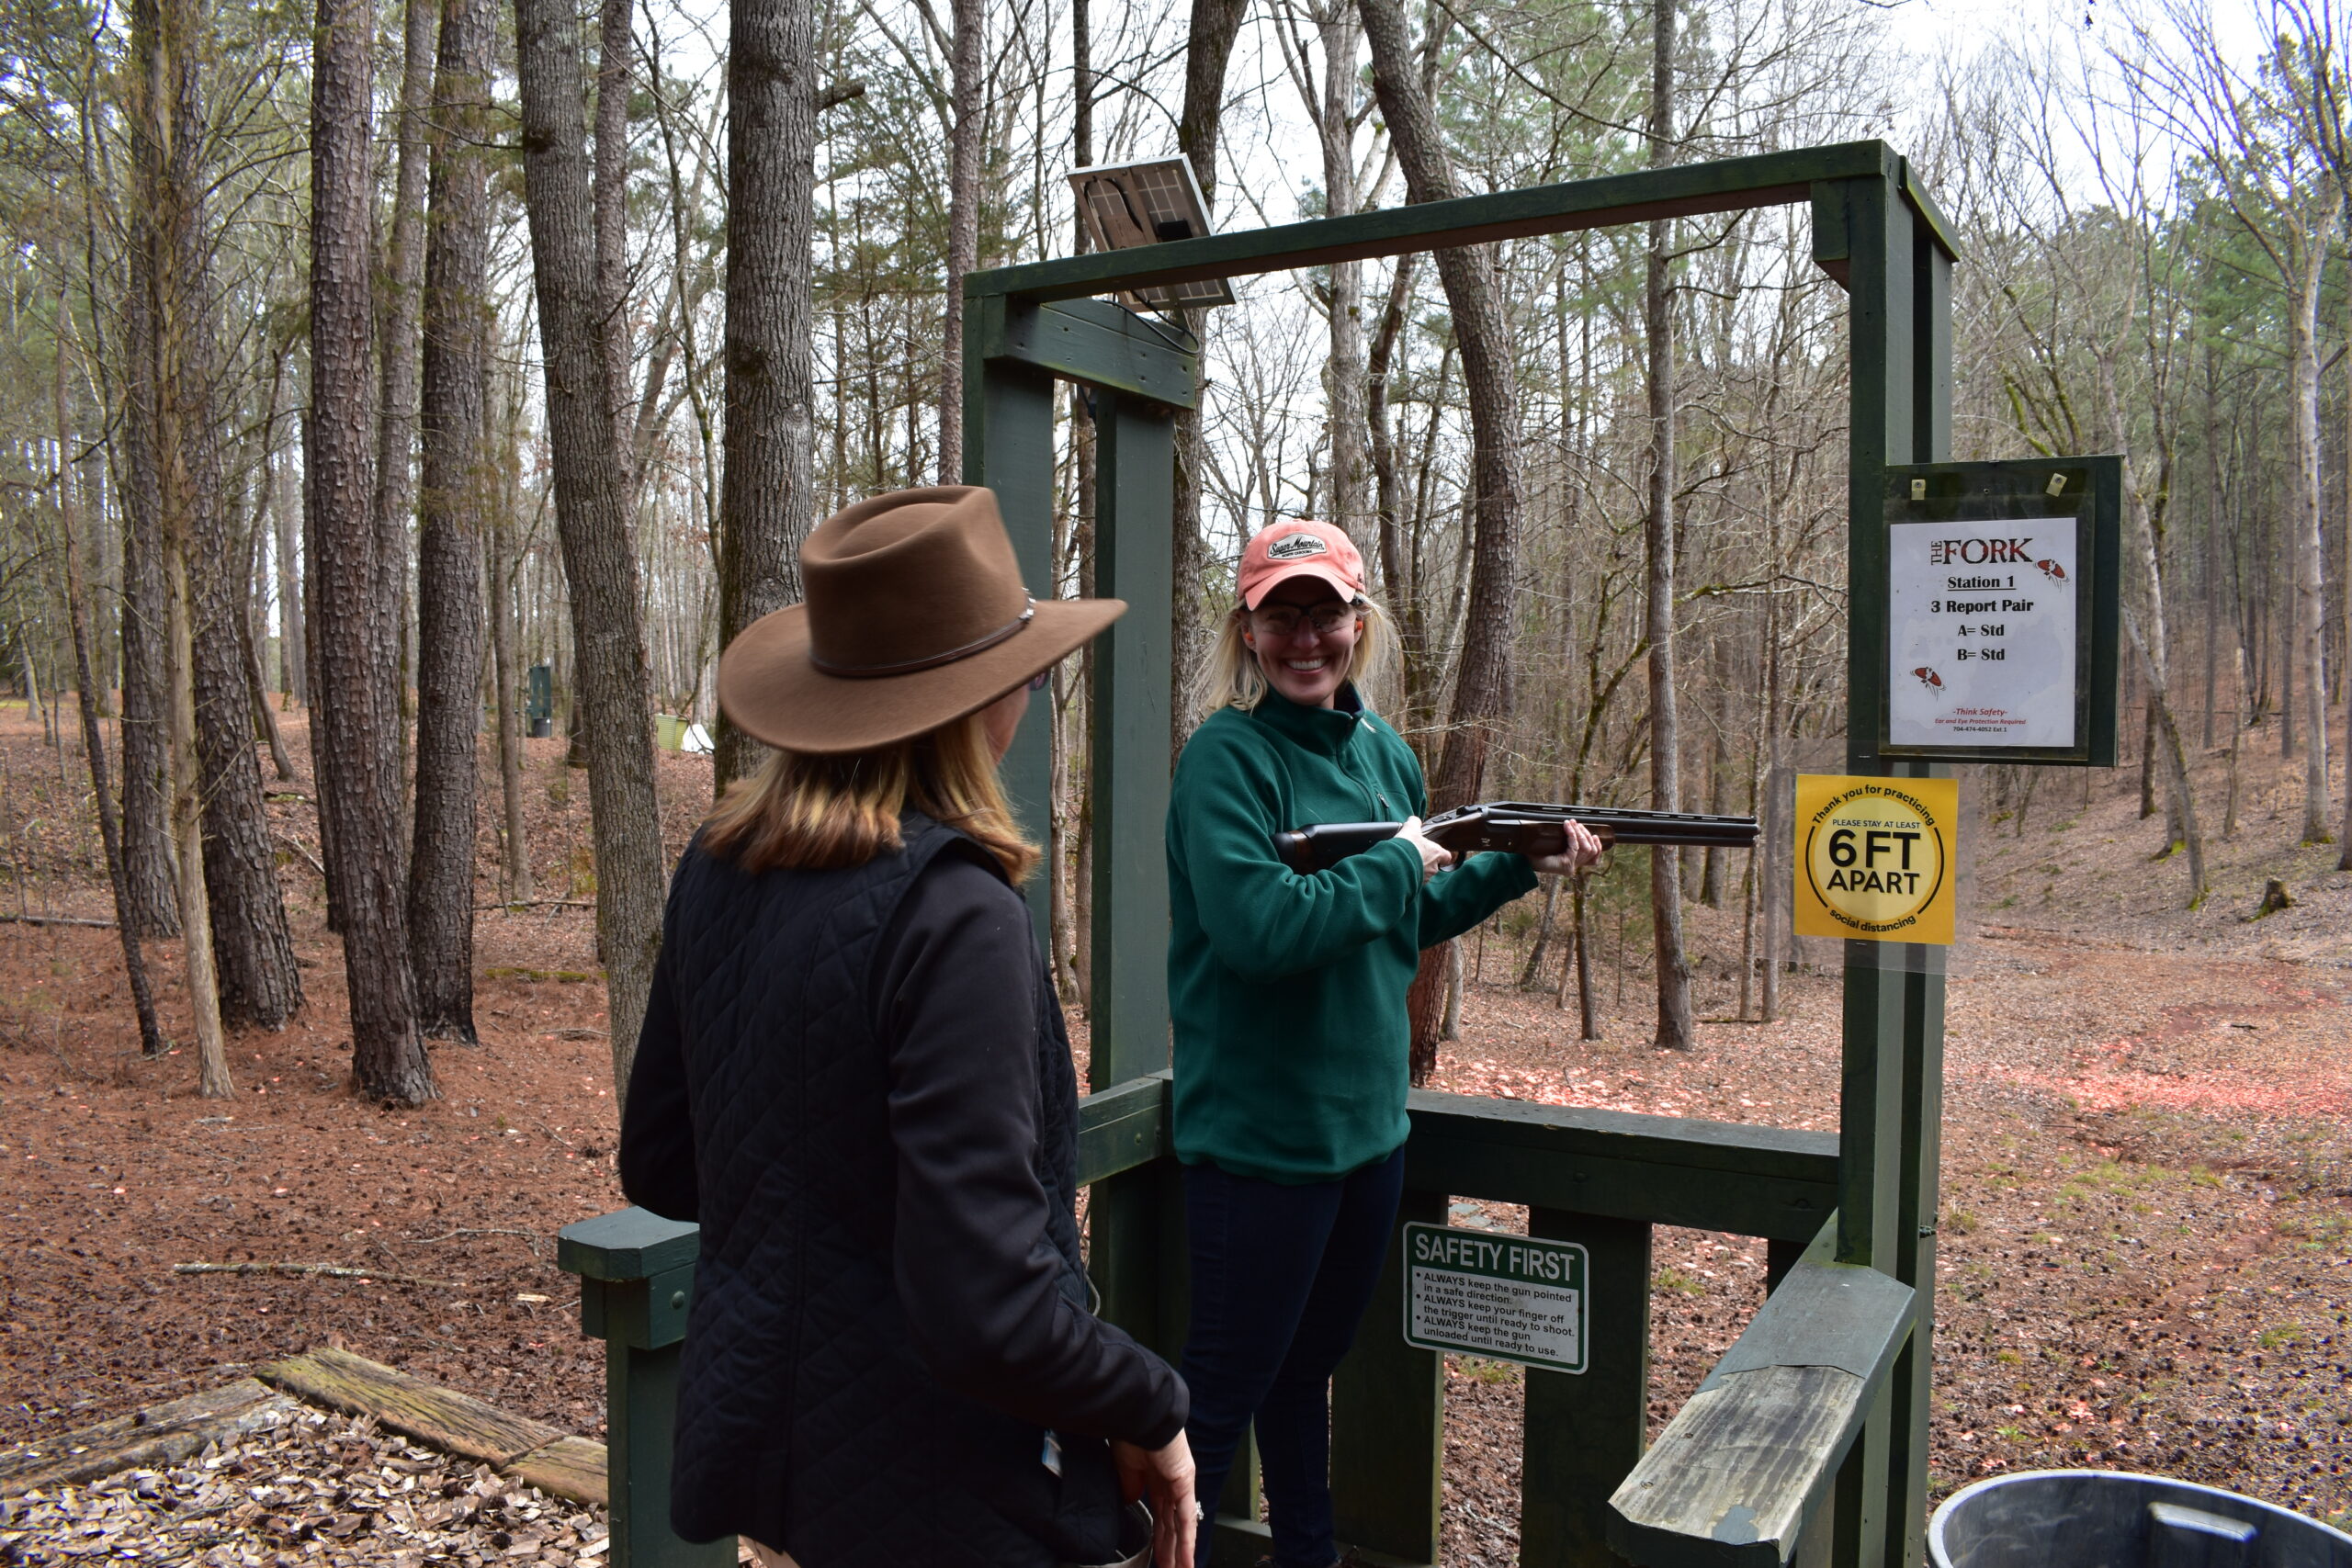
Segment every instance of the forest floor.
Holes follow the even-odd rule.
[[[2352,1524],[2352,875],[2334,871],[2335,851],[2295,847],[2300,765],[2278,761],[2273,732],[2249,735],[2236,838],[2211,850],[2215,895],[2196,913],[2175,908],[2182,881],[2121,773],[2046,782],[2022,824],[1973,801],[1949,1003],[1933,1471],[1937,1493],[2000,1471],[2082,1464],[2164,1471]],[[379,1111],[349,1095],[341,953],[324,926],[303,717],[287,716],[295,777],[270,783],[285,884],[310,1003],[288,1029],[234,1037],[235,1100],[198,1100],[191,1055],[141,1058],[115,932],[84,925],[0,924],[0,1440],[23,1441],[230,1380],[258,1363],[332,1343],[570,1430],[602,1436],[602,1346],[578,1334],[574,1283],[553,1267],[555,1230],[617,1205],[609,1054],[589,909],[560,901],[481,914],[477,940],[479,1046],[435,1050],[442,1098],[417,1111]],[[1702,1024],[1690,1052],[1651,1048],[1645,969],[1611,953],[1627,909],[1602,902],[1595,947],[1601,1039],[1578,1041],[1575,1007],[1519,987],[1534,899],[1473,941],[1461,1038],[1442,1055],[1436,1087],[1560,1103],[1825,1129],[1837,1124],[1838,980],[1802,967],[1785,976],[1775,1024],[1735,1022],[1738,912],[1690,907]],[[0,913],[111,918],[77,744],[51,749],[16,706],[0,712]],[[1655,1244],[1653,1424],[1663,1425],[1762,1299],[1761,1243],[1660,1229]],[[1449,1364],[1446,1561],[1501,1565],[1515,1559],[1521,1373],[1517,1367],[1458,1358]],[[533,742],[525,795],[541,899],[593,897],[585,780],[549,741]],[[708,796],[706,760],[663,756],[664,835],[675,852]],[[175,1273],[175,1263],[354,1264],[436,1283]],[[167,1032],[187,1032],[175,942],[148,948]],[[486,750],[480,903],[497,898],[496,773]],[[2296,908],[2248,920],[2269,876],[2295,889]],[[1453,1223],[1516,1227],[1510,1210],[1463,1203]]]

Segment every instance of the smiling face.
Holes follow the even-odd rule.
[[[1345,602],[1329,582],[1304,575],[1275,585],[1249,616],[1246,634],[1268,682],[1283,697],[1299,705],[1330,707],[1345,679],[1363,625],[1359,615],[1340,612],[1331,630],[1317,629],[1317,620],[1345,610]]]

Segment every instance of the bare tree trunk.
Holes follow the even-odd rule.
[[[383,640],[383,536],[372,505],[368,357],[371,336],[370,211],[372,194],[370,88],[373,21],[371,0],[319,0],[312,55],[311,306],[312,412],[306,428],[306,549],[314,602],[312,748],[327,866],[340,900],[353,1043],[353,1088],[369,1100],[415,1105],[438,1093],[415,1021],[405,926],[396,783],[384,764],[384,732],[399,720]]]
[[[1675,664],[1675,530],[1673,512],[1677,479],[1675,333],[1669,270],[1672,226],[1664,220],[1650,223],[1645,295],[1648,407],[1653,440],[1645,533],[1647,662],[1650,690],[1652,807],[1662,811],[1679,811],[1679,739]],[[1693,1044],[1690,970],[1683,935],[1679,871],[1680,852],[1672,846],[1654,846],[1651,852],[1651,896],[1657,1000],[1657,1047],[1686,1050]],[[1649,139],[1649,166],[1665,167],[1672,151],[1676,0],[1653,0],[1654,28]]]
[[[628,107],[631,83],[633,0],[601,0],[598,16],[598,52],[594,114],[594,194],[597,314],[604,344],[605,395],[613,426],[627,516],[634,523],[637,479],[629,378],[631,360],[628,308]],[[730,74],[730,91],[742,85]]]
[[[140,926],[131,902],[124,856],[110,787],[86,623],[88,598],[83,573],[70,456],[77,444],[68,409],[66,345],[73,337],[70,294],[61,288],[52,392],[58,444],[56,479],[60,530],[67,576],[67,604],[75,666],[82,737],[107,866],[117,913],[117,924],[144,1057],[164,1056],[166,1046],[158,1022],[140,939]]]
[[[491,214],[484,152],[491,131],[488,98],[495,22],[490,0],[445,0],[438,48],[423,332],[422,467],[418,552],[419,679],[414,832],[406,908],[419,1028],[425,1036],[478,1043],[471,1010],[480,689],[483,658],[482,536],[491,479],[486,414],[492,305],[487,283]]]
[[[380,381],[372,511],[378,539],[376,549],[377,595],[370,622],[373,654],[383,669],[379,679],[392,694],[394,709],[375,739],[386,779],[382,791],[397,814],[393,848],[396,874],[405,879],[409,676],[403,656],[407,644],[407,593],[411,520],[414,508],[414,481],[426,181],[426,119],[431,103],[435,0],[403,0],[403,65],[396,135],[398,160],[386,281],[379,319]]]
[[[722,648],[752,622],[801,596],[797,554],[814,513],[812,316],[808,259],[814,233],[813,172],[819,85],[814,78],[815,23],[808,0],[738,0],[730,11],[730,96],[729,105],[729,225],[723,490],[719,555],[719,641]],[[719,794],[755,766],[765,750],[720,715],[713,781]],[[960,482],[960,472],[943,471],[943,482]],[[949,289],[951,300],[960,299],[960,277]]]
[[[1194,716],[1189,708],[1207,647],[1200,615],[1210,599],[1207,548],[1202,534],[1201,496],[1206,459],[1199,409],[1177,410],[1172,432],[1177,472],[1172,529],[1171,692],[1171,759],[1191,731]],[[1226,74],[1248,0],[1191,0],[1184,90],[1178,123],[1178,148],[1192,166],[1213,220],[1218,177],[1217,160]],[[1184,311],[1184,324],[1197,337],[1205,328],[1205,311]]]
[[[939,484],[961,484],[964,471],[963,371],[964,321],[963,278],[978,265],[986,107],[983,100],[986,13],[985,0],[951,0],[951,119],[949,151],[949,220],[939,400]]]
[[[504,829],[502,865],[504,899],[509,902],[528,901],[534,895],[533,875],[523,807],[522,680],[514,604],[515,572],[513,547],[514,488],[512,481],[519,412],[510,400],[502,435],[505,472],[510,476],[498,513],[491,520],[489,589],[493,674],[497,695],[498,737]]]
[[[1350,261],[1330,265],[1328,312],[1329,351],[1325,369],[1329,471],[1329,517],[1362,545],[1371,543],[1373,475],[1369,452],[1368,400],[1362,263]],[[1302,48],[1295,68],[1302,96],[1317,132],[1328,217],[1353,215],[1361,206],[1353,139],[1359,118],[1361,20],[1351,0],[1318,0],[1311,12],[1321,56],[1319,76],[1312,76]]]
[[[1441,811],[1473,800],[1482,786],[1489,748],[1510,713],[1518,538],[1522,501],[1519,399],[1514,355],[1489,247],[1440,250],[1435,258],[1452,311],[1473,424],[1474,545],[1463,642],[1457,658],[1453,709],[1429,794],[1431,808]],[[1441,129],[1413,63],[1411,39],[1399,0],[1359,0],[1373,61],[1374,88],[1413,202],[1446,200],[1458,194]],[[1436,951],[1425,955],[1410,995],[1412,1080],[1419,1085],[1434,1067],[1443,988],[1435,972],[1444,960]]]
[[[302,592],[297,543],[301,523],[299,498],[289,498],[284,491],[290,465],[273,462],[269,481],[279,492],[274,499],[277,592],[279,630],[279,689],[284,704],[308,706],[308,677]]]
[[[2318,418],[2320,401],[2318,326],[2324,246],[2315,244],[2295,289],[2288,319],[2293,489],[2293,620],[2303,696],[2305,800],[2301,839],[2306,844],[2328,841],[2328,725],[2325,670],[2325,611],[2322,459]],[[2312,227],[2318,234],[2335,227],[2334,212]]]
[[[203,211],[194,146],[182,144],[182,132],[202,119],[195,100],[205,40],[202,13],[188,0],[135,0],[131,15],[130,123],[134,168],[131,215],[134,280],[144,319],[131,376],[153,483],[150,520],[154,528],[161,589],[162,682],[166,735],[164,785],[185,969],[198,1049],[200,1093],[209,1098],[231,1096],[203,862],[201,787],[188,555],[193,544],[201,455],[191,447],[209,434],[211,389],[202,372],[210,345],[204,317]]]
[[[183,539],[167,535],[164,549],[171,771],[171,815],[176,855],[178,906],[183,934],[184,964],[198,1049],[199,1094],[208,1099],[234,1097],[234,1085],[228,1070],[210,917],[203,868],[201,790],[197,717],[193,679],[194,654],[188,574]],[[167,515],[172,509],[170,481],[165,484]]]
[[[517,0],[516,19],[527,213],[547,379],[547,418],[552,450],[558,529],[571,596],[579,701],[585,718],[600,953],[606,969],[616,1094],[624,1095],[661,938],[664,856],[653,776],[650,681],[641,629],[637,564],[630,544],[622,475],[607,406],[606,347],[597,315],[593,194],[585,146],[584,95],[576,24],[568,0]]]

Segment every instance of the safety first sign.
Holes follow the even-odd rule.
[[[1948,780],[1800,774],[1796,784],[1795,931],[1798,935],[1949,945],[1954,940],[1957,783]]]

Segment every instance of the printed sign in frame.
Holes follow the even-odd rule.
[[[1590,1340],[1587,1250],[1580,1245],[1481,1230],[1413,1223],[1405,1227],[1404,1339],[1416,1348],[1474,1354],[1559,1372],[1582,1373],[1587,1368]]]
[[[1884,635],[1877,750],[1883,756],[2086,766],[2113,766],[2120,600],[2120,459],[2107,457],[1994,463],[1948,463],[1890,467],[1886,471]]]
[[[1800,774],[1796,782],[1793,930],[1800,935],[1949,946],[1954,940],[1956,892],[1955,863],[1958,786],[1954,780]]]

